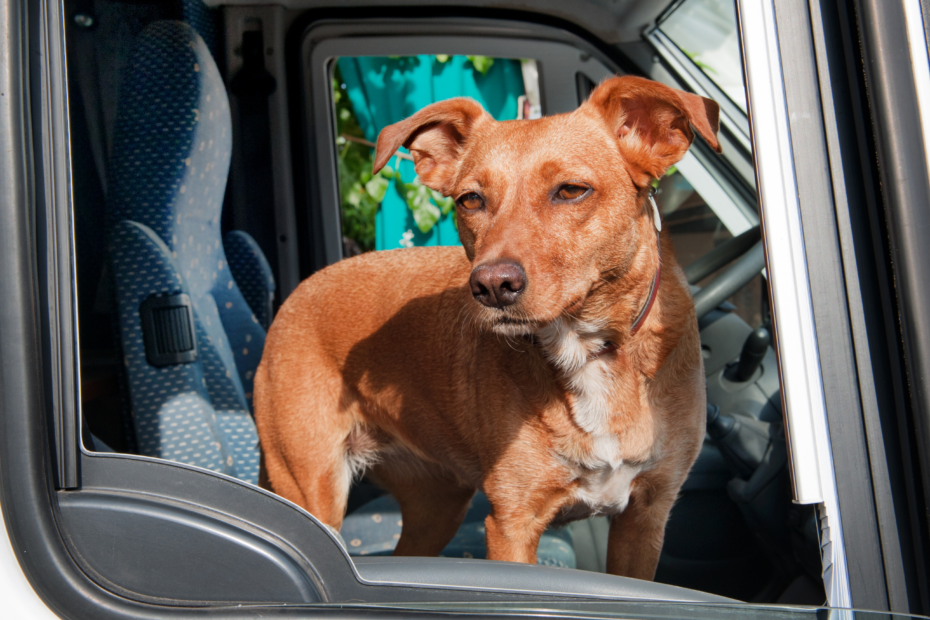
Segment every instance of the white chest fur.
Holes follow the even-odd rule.
[[[574,397],[572,412],[575,421],[584,431],[598,435],[608,432],[608,422],[610,414],[609,397],[613,379],[606,363],[599,358],[591,358],[604,345],[606,336],[601,325],[559,318],[540,331],[537,336],[547,356],[563,376]]]
[[[577,485],[574,497],[576,505],[571,511],[579,511],[579,518],[593,514],[605,514],[612,515],[623,511],[628,505],[634,479],[645,467],[644,465],[622,463],[616,467],[605,467],[594,469],[574,468]]]
[[[558,455],[559,460],[567,467],[577,485],[575,500],[590,512],[612,514],[623,511],[628,503],[633,479],[642,471],[648,468],[649,464],[625,462],[619,439],[610,429],[610,395],[616,380],[607,361],[594,355],[605,345],[606,334],[602,325],[558,319],[537,334],[543,349],[549,359],[562,375],[572,396],[571,414],[575,422],[590,437],[590,448],[578,453]]]

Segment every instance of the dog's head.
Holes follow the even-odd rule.
[[[638,247],[644,243],[655,244],[655,236],[642,234],[653,215],[643,205],[651,184],[684,156],[697,131],[717,152],[718,107],[716,102],[638,77],[626,76],[605,80],[575,112],[528,121],[495,122],[478,103],[468,99],[451,99],[430,105],[409,118],[383,129],[378,138],[374,170],[380,170],[402,144],[411,151],[421,183],[455,199],[458,233],[473,267],[470,284],[482,324],[502,334],[526,334],[582,307],[591,289],[609,273],[614,278],[628,270]]]

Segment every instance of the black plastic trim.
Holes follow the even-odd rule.
[[[809,9],[806,0],[786,0],[776,4],[776,16],[791,135],[791,141],[805,244],[821,369],[852,601],[855,607],[882,610],[889,608],[874,496],[870,477],[861,475],[859,470],[869,459],[863,424],[842,261],[836,224],[836,219]]]
[[[111,520],[114,540],[126,539],[127,514],[133,523],[141,517],[158,524],[158,505],[172,511],[171,521],[185,520],[208,524],[205,528],[238,542],[240,547],[261,545],[266,549],[275,549],[276,565],[288,575],[306,574],[321,602],[486,601],[518,600],[535,601],[598,598],[622,600],[658,600],[726,604],[730,599],[666,585],[563,569],[438,558],[350,558],[336,537],[307,512],[275,495],[233,478],[176,463],[141,457],[84,454],[82,491],[60,492],[64,530],[71,539],[76,533],[82,541],[101,536],[106,523],[88,524],[79,517],[93,509],[100,519]],[[114,551],[94,551],[81,562],[102,586],[121,586],[110,575],[127,574],[131,582],[144,584],[144,593],[139,588],[118,590],[126,597],[177,605],[207,602],[155,595],[177,587],[175,576],[150,573]],[[236,567],[230,558],[240,552],[219,549],[214,558],[236,580]],[[284,601],[262,598],[257,587],[258,596],[242,602],[267,603]],[[138,539],[155,536],[148,544],[156,544],[158,532],[139,532]],[[173,561],[175,550],[169,549],[166,561]],[[290,602],[299,594],[291,587]],[[264,590],[283,591],[268,584]],[[101,510],[108,507],[118,513]]]
[[[37,204],[44,207],[37,210],[37,221],[48,230],[49,235],[38,237],[37,259],[41,304],[48,309],[43,315],[43,356],[45,372],[52,387],[46,394],[55,440],[56,485],[60,488],[75,488],[79,480],[78,444],[79,440],[79,385],[77,351],[76,277],[71,214],[71,165],[69,153],[69,121],[67,109],[67,87],[64,51],[64,30],[61,13],[51,11],[34,29],[29,43],[33,52],[46,61],[33,69],[33,78],[30,83],[30,102],[33,117],[32,138],[35,146],[36,167],[45,171],[41,177],[37,176],[34,187]]]
[[[885,327],[890,349],[901,357],[890,361],[904,366],[903,398],[898,399],[898,427],[905,480],[910,507],[910,520],[899,519],[899,527],[909,525],[911,538],[910,543],[918,578],[911,582],[919,592],[920,612],[930,612],[930,492],[930,320],[930,272],[926,268],[926,231],[930,229],[930,179],[927,167],[929,145],[923,144],[919,104],[917,99],[903,3],[877,0],[855,0],[854,5],[859,37],[851,45],[858,43],[865,83],[865,97],[870,109],[871,126],[883,212],[876,228],[888,236],[878,241],[889,245],[881,267],[889,271],[893,279],[888,288],[891,304]],[[916,596],[909,592],[912,614]]]
[[[450,560],[446,558],[369,557],[355,558],[354,563],[361,578],[370,583],[404,585],[416,584],[425,588],[436,587],[437,583],[447,584],[449,590],[473,590],[505,594],[504,584],[511,588],[518,584],[517,588],[526,593],[532,592],[541,596],[566,596],[598,598],[616,598],[617,578],[603,573],[568,573],[560,568],[483,560]],[[683,602],[724,603],[732,600],[714,595],[659,583],[631,580],[625,580],[627,589],[624,597],[628,599],[676,601]],[[577,591],[569,594],[569,589]]]
[[[901,425],[906,408],[903,386],[904,371],[895,326],[894,299],[888,262],[887,237],[880,208],[879,180],[874,145],[869,132],[870,122],[855,19],[850,5],[823,0],[810,1],[812,27],[824,112],[823,117],[832,174],[837,226],[843,258],[850,323],[852,330],[863,418],[890,609],[894,611],[921,610],[920,584],[926,582],[915,563],[915,550],[920,547],[921,531],[911,529],[915,519],[909,472],[916,468],[906,441],[902,442]]]
[[[867,60],[865,67],[869,101],[873,109],[873,121],[890,236],[899,312],[914,423],[920,445],[925,448],[920,458],[925,496],[930,494],[930,408],[930,323],[926,319],[930,311],[930,273],[925,269],[926,247],[925,231],[930,230],[930,183],[927,170],[927,156],[920,132],[920,115],[913,78],[903,6],[872,0],[858,0],[857,4],[864,56]]]
[[[317,589],[319,578],[301,555],[269,533],[229,514],[208,510],[198,504],[132,492],[82,490],[59,493],[58,503],[67,542],[73,556],[92,579],[109,590],[127,598],[161,605],[204,606],[225,603],[316,603],[321,601]]]

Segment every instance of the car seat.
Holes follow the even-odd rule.
[[[118,308],[120,341],[127,373],[135,433],[140,453],[204,467],[256,483],[259,465],[258,437],[250,411],[253,378],[263,350],[265,329],[239,289],[221,240],[220,220],[231,151],[231,122],[226,90],[210,51],[192,27],[180,21],[152,22],[140,35],[121,80],[110,167],[108,201],[110,248]],[[249,287],[262,289],[252,304],[265,312],[274,289],[268,266],[257,245],[246,233],[236,232],[229,237],[239,272],[261,274]]]

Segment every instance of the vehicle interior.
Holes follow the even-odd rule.
[[[84,489],[61,500],[62,521],[88,574],[127,598],[146,601],[338,601],[350,591],[314,575],[351,557],[354,565],[332,574],[399,587],[384,600],[416,600],[409,588],[445,579],[446,595],[457,586],[488,590],[496,581],[516,590],[633,596],[605,576],[608,518],[599,516],[546,532],[539,546],[539,563],[555,568],[511,566],[485,562],[483,521],[490,507],[480,492],[444,556],[476,560],[473,573],[428,559],[388,560],[402,528],[397,502],[364,477],[354,481],[343,531],[330,533],[300,510],[258,489],[260,446],[251,413],[253,378],[274,313],[299,282],[328,265],[365,252],[459,243],[450,200],[418,184],[410,156],[402,150],[382,173],[371,174],[377,132],[435,101],[462,95],[476,99],[498,120],[530,119],[574,110],[606,76],[633,73],[712,98],[721,105],[721,156],[697,139],[687,156],[656,183],[656,199],[693,293],[699,321],[707,387],[707,437],[671,515],[655,582],[739,601],[820,606],[825,602],[820,516],[814,506],[793,503],[760,226],[735,3],[727,0],[585,2],[584,27],[549,13],[477,8],[342,8],[295,0],[275,3],[123,0],[64,0],[67,64],[80,400],[74,423],[82,448],[58,463],[63,488]],[[232,569],[228,581],[205,586],[200,575],[217,569],[208,563],[178,568],[194,547],[198,557],[223,557],[231,564],[263,561],[266,576],[250,579]],[[261,525],[233,552],[219,548],[233,521]],[[635,595],[647,599],[723,601],[656,585]],[[140,530],[178,539],[177,547],[152,549]],[[213,534],[206,543],[188,533],[199,518]],[[140,556],[154,567],[145,578],[130,569]],[[210,482],[188,483],[185,476],[206,470]],[[104,543],[115,534],[122,542],[118,551]],[[265,536],[288,543],[277,549]]]

